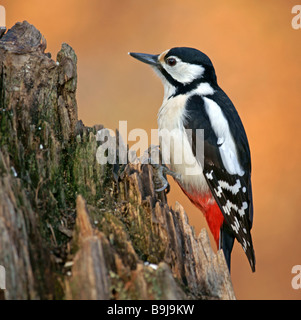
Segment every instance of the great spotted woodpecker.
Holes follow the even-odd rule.
[[[158,122],[159,130],[165,129],[172,130],[177,129],[179,133],[179,141],[183,138],[183,156],[193,158],[199,166],[198,174],[187,174],[188,166],[184,163],[175,163],[174,154],[170,154],[170,169],[182,177],[177,181],[183,191],[193,204],[203,212],[218,248],[223,250],[229,270],[232,249],[235,237],[241,245],[249,261],[252,271],[255,272],[255,256],[250,232],[253,220],[253,208],[251,178],[251,161],[248,140],[241,120],[234,106],[231,101],[218,84],[214,67],[208,56],[196,49],[184,47],[176,47],[157,55],[138,53],[128,53],[133,57],[151,66],[162,80],[164,87],[164,99],[158,114]],[[191,129],[193,133],[198,129],[204,129],[203,160],[196,151],[198,147],[195,133],[189,138],[186,129]],[[164,147],[162,140],[159,147]]]

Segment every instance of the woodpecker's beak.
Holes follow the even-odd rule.
[[[135,53],[129,52],[129,56],[130,55],[140,61],[153,66],[158,66],[158,56],[160,55],[155,55],[140,53]]]

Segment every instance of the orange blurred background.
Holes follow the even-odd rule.
[[[62,42],[66,42],[74,48],[78,56],[78,98],[79,117],[87,125],[102,124],[111,129],[118,128],[118,120],[128,120],[128,129],[143,128],[149,133],[152,128],[157,128],[156,116],[163,97],[163,89],[160,81],[148,67],[127,56],[128,51],[152,53],[158,53],[175,46],[191,46],[207,53],[214,63],[220,86],[226,91],[238,110],[245,126],[251,147],[253,168],[253,184],[255,215],[252,233],[254,241],[257,263],[257,272],[252,274],[243,250],[236,242],[232,257],[232,279],[237,299],[301,299],[301,289],[295,291],[291,285],[293,265],[301,264],[301,213],[299,207],[301,196],[301,182],[300,166],[301,144],[300,104],[301,92],[301,29],[295,31],[290,24],[294,15],[290,12],[297,1],[283,0],[255,0],[251,1],[229,0],[225,1],[185,0],[146,1],[130,0],[115,1],[105,0],[52,0],[48,1],[32,0],[5,0],[0,2],[6,9],[7,28],[11,27],[18,21],[26,20],[37,27],[48,41],[48,49],[55,58]],[[169,203],[172,207],[177,200],[183,205],[197,234],[207,224],[202,215],[185,197],[177,186],[172,182],[172,190],[169,196]],[[215,245],[211,236],[211,244]]]

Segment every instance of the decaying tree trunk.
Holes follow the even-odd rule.
[[[0,38],[0,264],[6,268],[5,299],[235,299],[230,277],[222,251],[216,254],[212,251],[206,231],[196,236],[181,205],[177,203],[174,209],[169,208],[164,191],[158,194],[154,191],[152,166],[147,165],[127,165],[118,178],[112,165],[100,165],[96,159],[97,148],[96,133],[102,126],[86,127],[77,118],[76,92],[77,78],[77,58],[71,47],[64,43],[55,61],[45,52],[46,42],[37,29],[26,22],[17,24]]]

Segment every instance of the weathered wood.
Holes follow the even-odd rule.
[[[117,175],[119,167],[99,164],[95,156],[99,146],[95,135],[103,126],[86,127],[78,120],[76,99],[77,71],[77,58],[71,47],[64,43],[55,62],[46,52],[46,41],[38,30],[27,22],[17,24],[0,38],[0,264],[6,268],[5,299],[231,299],[235,299],[230,277],[222,251],[215,254],[212,250],[205,229],[196,237],[182,205],[177,203],[174,209],[169,208],[164,191],[156,194],[153,179],[154,169],[147,164],[128,165]]]

